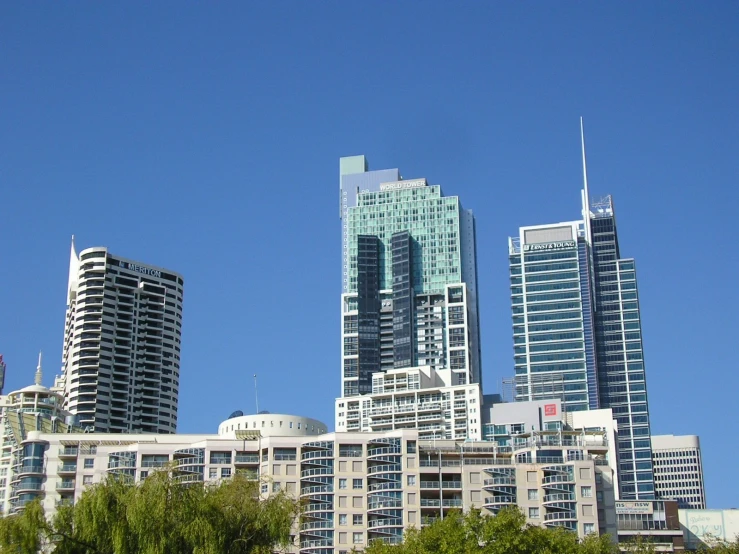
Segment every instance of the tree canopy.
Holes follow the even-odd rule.
[[[654,554],[655,548],[649,537],[639,536],[632,543],[616,545],[610,536],[592,534],[580,540],[575,532],[560,528],[548,528],[526,524],[526,518],[518,508],[506,508],[494,516],[485,516],[478,510],[472,510],[465,514],[453,512],[421,529],[410,529],[405,532],[403,542],[396,545],[375,542],[365,550],[365,554],[619,554],[619,548],[633,554]],[[718,544],[704,550],[713,554],[739,554],[739,542]]]
[[[269,553],[290,543],[290,530],[299,512],[298,503],[283,493],[260,499],[258,483],[238,474],[215,484],[182,484],[169,471],[157,471],[138,484],[112,476],[105,481],[88,488],[73,506],[59,506],[53,517],[47,519],[38,501],[31,502],[22,513],[0,519],[0,554],[35,554],[42,548],[57,554],[235,554]]]

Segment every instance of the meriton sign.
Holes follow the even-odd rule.
[[[120,261],[120,267],[133,271],[147,275],[153,276],[159,278],[163,277],[161,271],[123,261]]]

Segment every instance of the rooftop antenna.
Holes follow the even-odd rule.
[[[40,351],[39,353],[37,369],[35,375],[35,385],[41,385],[42,381],[42,352]]]
[[[586,238],[589,244],[591,243],[590,222],[590,200],[587,176],[586,159],[583,119],[581,115],[580,120],[581,142],[583,174],[583,179],[584,187],[582,192],[583,212],[583,216],[585,227]]]
[[[256,412],[258,415],[259,411],[258,398],[257,379],[257,375],[256,372],[253,377],[254,377],[255,400],[256,406]]]

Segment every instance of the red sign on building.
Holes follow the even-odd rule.
[[[544,407],[544,415],[547,416],[556,416],[557,414],[557,408],[556,404],[546,404]]]

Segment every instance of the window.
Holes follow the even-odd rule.
[[[416,484],[416,476],[414,475],[408,475],[407,478],[407,485],[410,486],[415,486]]]
[[[362,544],[363,542],[363,533],[361,532],[354,532],[353,535],[353,544]]]
[[[347,444],[339,446],[339,457],[362,457],[363,453],[363,448],[361,444]]]
[[[595,524],[593,523],[584,523],[583,526],[583,531],[585,535],[591,534],[595,532]]]
[[[361,514],[357,514],[353,515],[353,525],[357,526],[358,525],[363,525],[363,515]]]
[[[339,514],[339,525],[343,526],[347,525],[347,514]]]
[[[362,489],[363,487],[363,479],[353,479],[353,489]]]
[[[279,482],[273,482],[272,487],[272,491],[273,493],[277,493],[280,492],[281,488],[281,483]]]
[[[85,459],[84,460],[84,467],[85,469],[89,469],[94,467],[94,458],[87,458]]]
[[[581,489],[581,496],[584,498],[591,498],[593,495],[591,486],[582,486]]]
[[[533,501],[538,500],[539,496],[538,493],[538,489],[528,489],[528,500]]]
[[[231,468],[227,468],[223,467],[225,468],[221,468],[221,478],[227,478],[231,477]]]
[[[279,461],[296,461],[296,448],[274,448],[273,454],[274,460]]]
[[[410,454],[415,454],[417,450],[416,441],[407,441],[407,453]]]
[[[140,475],[140,479],[142,480],[148,477],[149,471],[141,471]]]
[[[209,478],[212,479],[216,479],[218,476],[218,469],[216,468],[210,468],[209,471]]]
[[[85,475],[87,476],[83,476],[83,485],[88,485],[92,484],[92,476],[90,475]]]
[[[92,456],[93,455],[97,454],[97,445],[90,445],[89,448],[89,452]]]
[[[268,486],[269,485],[265,483],[261,485],[261,493],[263,494],[267,494],[269,490]]]
[[[530,507],[528,517],[531,519],[537,519],[540,517],[539,512],[539,507]]]
[[[343,478],[340,478],[339,481],[339,489],[346,489],[347,487],[347,479]]]

